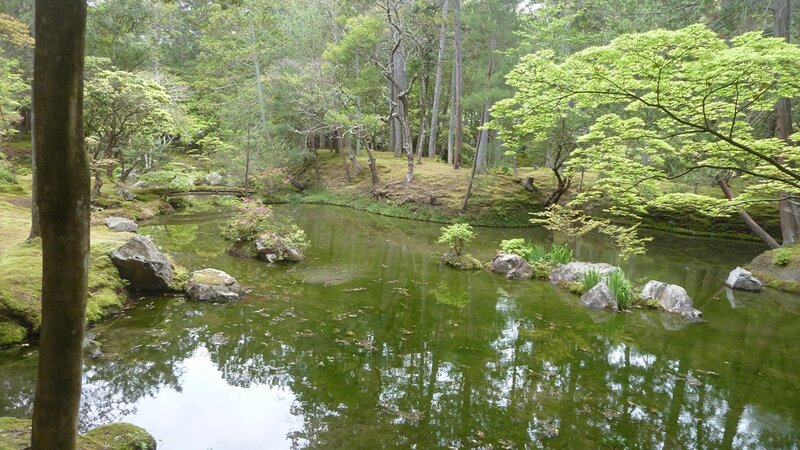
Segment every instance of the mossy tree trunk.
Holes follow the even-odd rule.
[[[42,308],[38,371],[33,415],[32,450],[74,450],[76,445],[82,370],[81,352],[85,319],[89,249],[90,175],[84,141],[82,118],[84,38],[87,6],[85,0],[36,0],[36,42],[34,65],[36,184],[42,239]]]

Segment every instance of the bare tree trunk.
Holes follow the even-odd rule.
[[[338,126],[334,133],[334,138],[336,142],[336,153],[341,155],[342,160],[346,178],[348,182],[352,182],[352,177],[347,159],[343,151],[343,138],[341,130]]]
[[[422,163],[423,147],[425,140],[425,124],[427,117],[427,86],[428,84],[427,77],[421,77],[419,107],[420,105],[420,118],[418,134],[417,147],[416,151],[418,156],[418,163]]]
[[[346,135],[343,136],[345,146],[347,153],[348,158],[352,166],[352,175],[357,177],[360,172],[360,168],[356,156],[354,152],[352,143],[350,138]],[[358,137],[355,138],[358,140]]]
[[[37,179],[36,158],[36,152],[35,151],[31,153],[32,173],[32,191],[31,196],[32,200],[31,205],[31,225],[29,235],[27,240],[31,241],[41,235],[39,220],[38,199],[36,183]],[[31,123],[32,130],[35,129],[35,116],[32,106],[31,117]],[[34,132],[32,132],[32,148],[36,149],[36,137]]]
[[[450,119],[448,131],[448,137],[447,160],[449,165],[454,165],[454,152],[455,142],[454,138],[455,130],[455,122],[456,120],[454,110],[455,89],[456,77],[454,70],[451,82],[451,95],[450,100],[451,104],[450,113]]]
[[[462,44],[461,19],[461,0],[454,0],[454,12],[455,16],[454,37],[455,48],[454,67],[455,80],[454,85],[453,112],[455,124],[454,138],[454,146],[453,167],[458,170],[461,166],[463,139],[463,109],[462,105],[463,89]]]
[[[784,199],[779,202],[780,220],[783,245],[792,245],[800,242],[800,208],[798,204],[800,198],[789,192],[783,192]],[[774,36],[788,41],[791,22],[791,0],[773,0],[771,7],[774,13]],[[792,116],[791,99],[783,98],[778,101],[776,108],[776,120],[775,137],[789,144],[792,132]]]
[[[378,174],[376,162],[373,154],[371,141],[365,140],[365,148],[367,153],[368,159],[368,164],[371,176],[371,181],[373,186],[377,185],[379,181],[379,176]]]
[[[392,27],[393,52],[391,55],[391,77],[390,84],[392,87],[392,108],[395,109],[400,102],[399,98],[401,94],[407,90],[408,84],[406,73],[405,48],[402,42],[402,37],[400,31],[397,27]],[[404,136],[402,118],[398,116],[394,122],[395,127],[393,135],[392,150],[396,156],[401,156],[404,152]],[[393,11],[387,10],[390,17]]]
[[[744,209],[740,209],[738,213],[750,230],[771,248],[775,249],[780,247],[780,244],[765,230],[759,225],[752,218]],[[727,199],[732,201],[734,197],[725,179],[717,178],[717,182]]]
[[[449,0],[444,0],[442,7],[442,22],[440,32],[438,56],[437,57],[437,68],[434,92],[433,104],[431,114],[431,119],[430,134],[428,146],[428,157],[434,157],[436,153],[436,147],[438,136],[438,131],[441,95],[442,95],[443,71],[446,43],[446,39],[447,21],[449,5]]]
[[[476,147],[476,152],[474,164],[476,167],[475,173],[480,174],[487,174],[488,156],[488,137],[489,135],[488,130],[479,129],[479,135]],[[489,105],[484,102],[482,116],[480,124],[481,127],[485,126],[489,120]]]
[[[85,0],[35,0],[36,46],[34,53],[35,113],[37,192],[42,238],[42,313],[36,391],[33,414],[32,450],[72,450],[76,448],[77,428],[82,376],[82,353],[87,295],[90,221],[90,172],[85,150],[82,113],[83,89],[84,38],[87,6]]]
[[[271,142],[271,137],[267,127],[267,122],[266,101],[261,74],[261,67],[260,60],[257,54],[255,52],[252,56],[255,70],[255,82],[259,106],[261,131],[268,142]],[[251,40],[253,44],[256,42],[255,30],[251,30]]]

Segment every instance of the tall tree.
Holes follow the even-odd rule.
[[[464,84],[463,79],[462,44],[461,4],[460,0],[454,0],[454,67],[453,96],[452,103],[453,105],[451,113],[454,126],[454,132],[453,136],[454,144],[453,167],[458,170],[461,166],[463,142],[463,104],[462,106]]]
[[[436,73],[433,102],[431,114],[431,123],[428,147],[428,157],[435,157],[439,128],[439,118],[441,95],[442,95],[443,75],[447,33],[447,25],[449,4],[449,0],[443,0],[442,13],[437,60]]]
[[[790,192],[784,192],[779,203],[782,238],[784,245],[790,245],[800,242],[800,198]],[[775,134],[776,138],[791,145],[790,138],[792,131],[792,113],[791,98],[782,98],[777,101]],[[789,32],[791,24],[791,0],[773,0],[771,5],[774,15],[774,36],[789,41]]]
[[[34,53],[34,95],[37,174],[36,178],[42,240],[42,307],[38,370],[33,415],[32,450],[75,450],[82,375],[82,345],[84,333],[88,277],[90,198],[90,172],[85,150],[82,118],[84,42],[87,7],[85,0],[36,0],[36,45]]]

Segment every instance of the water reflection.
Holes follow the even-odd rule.
[[[657,242],[649,255],[629,262],[635,277],[651,277],[684,284],[710,322],[677,330],[664,316],[642,311],[622,315],[587,311],[571,296],[540,282],[512,283],[486,273],[459,273],[442,268],[432,251],[439,226],[377,218],[347,210],[311,207],[283,209],[297,218],[314,243],[306,262],[296,267],[267,267],[259,263],[226,257],[214,218],[144,228],[189,267],[211,266],[226,270],[255,291],[235,305],[196,305],[172,298],[145,299],[125,315],[94,329],[101,352],[87,359],[82,416],[83,428],[116,420],[130,421],[151,430],[164,449],[365,448],[611,448],[796,448],[800,435],[800,359],[795,344],[800,337],[797,299],[775,294],[730,297],[719,287],[728,265],[746,262],[759,247],[715,241],[713,253],[706,250],[711,241],[674,238]],[[0,353],[0,415],[29,416],[35,364],[31,350]],[[486,260],[504,234],[502,230],[481,230],[475,253]],[[609,260],[611,253],[588,241],[578,250],[585,259]],[[512,233],[539,241],[545,237],[535,232],[516,230]]]

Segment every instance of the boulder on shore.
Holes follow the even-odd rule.
[[[727,286],[733,289],[738,290],[754,292],[758,292],[762,289],[763,283],[750,272],[740,267],[736,267],[729,275],[725,282]]]
[[[172,291],[171,287],[174,277],[174,268],[172,264],[148,236],[136,235],[122,246],[111,253],[111,258],[118,270],[122,278],[129,281],[131,289],[145,291]]]
[[[658,302],[661,309],[667,312],[679,315],[685,320],[693,322],[702,322],[702,312],[693,307],[693,301],[688,295],[684,288],[677,285],[669,284],[653,280],[647,283],[644,287],[641,294],[643,300],[654,300]]]
[[[223,303],[238,300],[241,295],[241,287],[236,279],[223,271],[209,268],[193,272],[190,276],[187,284],[186,293],[190,300],[202,302]]]
[[[133,220],[121,217],[108,217],[105,221],[106,225],[111,231],[118,232],[129,232],[136,233],[138,230],[138,224]]]
[[[604,281],[601,281],[588,291],[581,296],[581,300],[586,307],[594,309],[602,309],[614,311],[618,311],[619,309],[617,299],[611,290]]]
[[[491,272],[502,275],[510,280],[519,280],[532,278],[533,272],[531,265],[525,259],[518,255],[509,253],[499,253],[491,262],[489,268]]]
[[[550,281],[554,284],[567,287],[573,284],[581,283],[586,273],[593,270],[599,273],[602,278],[616,271],[620,270],[620,268],[606,263],[573,262],[557,266],[550,272]]]
[[[142,428],[128,423],[114,423],[98,427],[78,437],[76,448],[80,450],[157,450],[157,443],[155,438]],[[25,449],[30,448],[31,438],[31,420],[4,417],[0,417],[0,449]]]
[[[441,259],[444,264],[449,267],[460,270],[479,270],[484,268],[483,264],[478,260],[470,255],[458,255],[452,252],[447,252],[442,255]]]

